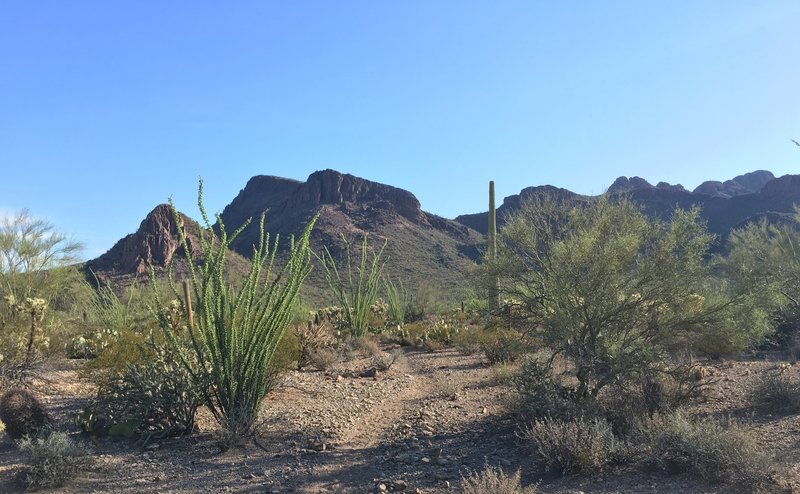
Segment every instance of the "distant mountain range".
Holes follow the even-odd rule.
[[[316,213],[320,216],[312,235],[312,248],[319,253],[325,245],[340,261],[344,259],[343,237],[358,245],[363,235],[367,233],[371,247],[377,248],[387,241],[388,273],[405,284],[412,293],[426,286],[453,300],[462,297],[470,267],[480,260],[487,229],[487,213],[466,214],[450,220],[423,211],[412,192],[330,170],[313,172],[305,182],[278,177],[261,175],[253,177],[223,211],[220,218],[230,233],[249,218],[256,219],[266,211],[266,230],[285,239],[299,232]],[[795,203],[800,203],[800,175],[787,175],[776,179],[770,171],[759,170],[723,182],[707,181],[690,192],[680,185],[661,183],[654,185],[639,177],[619,177],[605,193],[613,195],[626,194],[641,205],[648,214],[665,218],[677,207],[686,208],[699,205],[711,231],[723,237],[733,228],[759,217],[779,218],[789,216]],[[124,283],[145,272],[151,262],[160,271],[175,255],[179,256],[178,273],[185,265],[185,258],[177,240],[177,227],[186,229],[194,261],[200,256],[196,237],[199,227],[189,216],[181,215],[180,225],[176,225],[168,205],[159,205],[147,215],[137,231],[121,239],[110,250],[86,265],[102,278]],[[506,217],[518,210],[524,201],[543,194],[555,195],[564,200],[592,200],[568,190],[546,185],[521,189],[520,193],[505,198],[498,209],[498,223],[501,227]],[[235,271],[244,272],[258,232],[253,224],[233,243],[230,264]],[[321,270],[316,268],[304,291],[304,296],[316,303],[327,303],[328,296]]]

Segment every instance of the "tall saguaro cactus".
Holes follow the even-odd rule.
[[[497,257],[496,228],[495,193],[494,185],[494,181],[489,181],[489,202],[488,225],[488,249],[487,247],[488,260],[490,263],[495,261]],[[499,305],[499,293],[496,275],[492,272],[490,276],[489,299],[488,303],[490,311],[494,311],[498,309]]]

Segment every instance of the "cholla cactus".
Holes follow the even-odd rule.
[[[16,303],[12,306],[15,311],[29,315],[31,320],[31,324],[26,351],[25,368],[29,365],[31,360],[36,333],[36,322],[42,320],[47,306],[47,301],[40,298],[35,298],[27,297],[24,302]],[[6,301],[15,300],[12,294],[6,297]]]
[[[371,313],[376,317],[381,319],[385,319],[388,313],[389,309],[388,305],[382,298],[378,298],[373,304],[370,308]]]

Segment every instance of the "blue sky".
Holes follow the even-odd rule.
[[[86,257],[95,257],[132,230],[154,206],[172,195],[180,208],[194,217],[197,176],[206,181],[206,204],[210,211],[221,211],[253,175],[265,174],[304,179],[315,170],[331,168],[413,191],[425,210],[448,217],[485,210],[487,181],[494,178],[500,198],[532,185],[551,184],[583,193],[599,194],[619,175],[639,175],[654,183],[662,180],[692,188],[707,179],[726,179],[755,169],[769,169],[777,175],[800,172],[800,149],[789,141],[800,137],[800,1],[547,2],[528,1],[256,1],[252,2],[4,1],[0,18],[0,214],[26,207],[87,244]]]

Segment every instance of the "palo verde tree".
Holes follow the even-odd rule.
[[[749,224],[732,232],[729,239],[729,252],[726,262],[727,274],[733,282],[743,286],[756,286],[760,288],[753,293],[761,310],[768,311],[772,324],[781,327],[786,331],[793,332],[800,322],[800,209],[796,207],[792,220],[779,223],[773,223],[763,220]]]
[[[28,210],[4,218],[0,223],[0,362],[11,363],[24,353],[24,368],[31,363],[35,340],[41,336],[39,330],[46,308],[60,305],[69,298],[70,292],[78,283],[80,278],[76,270],[68,267],[78,261],[83,248],[82,244],[57,231],[53,225],[46,220],[34,217]],[[42,337],[42,341],[47,341],[46,337]]]
[[[311,254],[309,239],[316,217],[308,223],[298,238],[291,238],[287,254],[278,261],[279,236],[272,241],[264,229],[265,214],[260,217],[258,244],[253,246],[250,271],[235,288],[226,279],[225,261],[232,241],[249,225],[250,220],[229,235],[220,216],[216,215],[219,235],[215,235],[202,201],[203,184],[201,179],[198,194],[198,204],[205,226],[199,233],[202,263],[199,267],[189,262],[189,291],[194,309],[193,319],[189,310],[183,310],[184,325],[176,325],[158,288],[152,267],[151,277],[155,298],[154,312],[167,339],[189,373],[195,386],[202,391],[207,406],[232,443],[251,435],[261,402],[274,385],[271,364],[277,348],[290,322],[300,289],[311,268]],[[177,228],[187,260],[192,258],[184,228]],[[184,298],[174,283],[170,268],[168,276],[173,298]],[[181,225],[180,215],[170,200],[176,224]],[[186,336],[182,335],[181,326],[185,327]]]
[[[593,401],[606,386],[642,382],[664,369],[669,360],[670,350],[680,343],[690,345],[697,337],[715,332],[736,300],[730,297],[710,297],[711,264],[705,258],[712,238],[700,219],[698,210],[675,210],[670,221],[650,219],[628,199],[611,200],[604,197],[597,201],[568,206],[551,198],[541,198],[525,204],[520,212],[508,220],[501,234],[497,271],[501,277],[501,292],[517,302],[516,312],[522,314],[531,332],[551,352],[544,371],[551,372],[554,360],[559,357],[572,368],[576,384],[570,395],[577,401]]]

